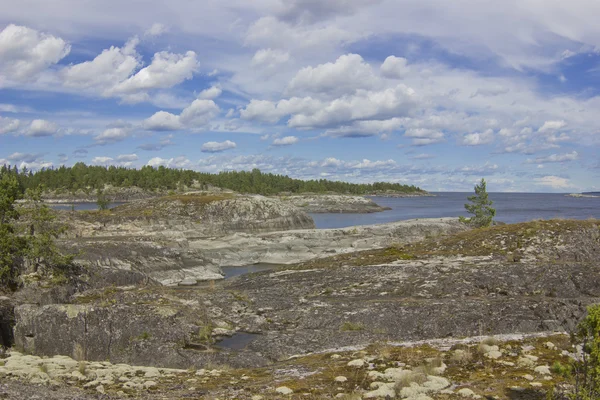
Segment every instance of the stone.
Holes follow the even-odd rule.
[[[360,368],[364,367],[366,363],[363,359],[355,359],[357,360],[353,360],[347,363],[347,366],[351,367]]]
[[[285,386],[280,386],[275,389],[276,392],[283,395],[288,395],[293,394],[293,390]]]
[[[481,397],[482,396],[478,395],[472,390],[468,388],[461,388],[463,389],[459,389],[456,393],[460,395],[462,397],[469,398],[480,399]]]
[[[546,365],[542,365],[544,366],[538,366],[534,368],[534,372],[540,375],[549,375],[551,374],[550,367]]]
[[[335,377],[334,381],[337,382],[338,382],[342,383],[347,381],[348,380],[347,377],[343,376],[339,376]]]
[[[396,394],[394,388],[396,383],[374,382],[369,386],[377,388],[375,390],[369,391],[364,394],[363,398],[367,399],[372,398],[395,398]]]

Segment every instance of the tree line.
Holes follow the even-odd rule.
[[[70,167],[47,168],[33,172],[24,167],[20,170],[15,166],[5,165],[0,168],[0,175],[10,175],[16,177],[21,193],[28,189],[34,189],[44,186],[47,190],[76,192],[81,190],[87,193],[103,189],[107,185],[119,188],[138,187],[145,190],[175,190],[190,187],[195,183],[203,187],[210,185],[243,193],[271,195],[287,192],[295,194],[308,192],[319,193],[331,192],[361,195],[379,193],[389,191],[403,193],[423,193],[423,190],[413,185],[405,185],[397,183],[379,182],[368,184],[359,184],[322,179],[316,180],[301,180],[278,174],[264,173],[257,169],[250,171],[227,171],[214,174],[174,168],[145,166],[139,169],[111,166],[90,166],[80,162]]]

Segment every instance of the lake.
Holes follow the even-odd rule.
[[[98,205],[94,202],[78,202],[76,203],[48,203],[48,206],[53,209],[60,210],[65,210],[70,211],[73,207],[75,211],[83,211],[98,210]],[[125,204],[124,202],[116,202],[114,203],[109,203],[108,208],[113,208],[120,205]]]
[[[430,218],[468,216],[464,207],[468,196],[475,194],[472,192],[434,192],[435,197],[417,197],[405,198],[371,197],[378,205],[392,208],[391,210],[372,214],[310,214],[318,228],[339,228],[357,225],[377,224],[417,218]],[[489,193],[489,198],[494,202],[493,206],[497,211],[495,220],[507,223],[523,222],[536,219],[566,218],[571,219],[587,219],[591,217],[600,219],[600,198],[577,198],[566,196],[562,194],[536,193]]]

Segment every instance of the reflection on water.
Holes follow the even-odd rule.
[[[243,332],[239,332],[230,337],[226,337],[216,343],[217,346],[224,349],[238,350],[242,350],[246,348],[249,344],[259,336],[258,334],[247,333]]]
[[[276,264],[268,264],[261,263],[257,264],[243,266],[231,266],[221,267],[225,279],[250,273],[271,270],[276,268],[279,266]]]

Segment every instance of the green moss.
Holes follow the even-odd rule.
[[[354,323],[347,321],[342,324],[340,328],[341,331],[360,331],[364,330],[364,325],[361,323]]]

